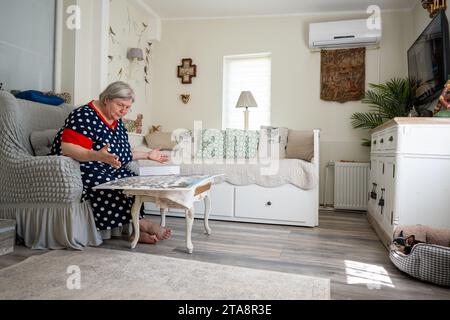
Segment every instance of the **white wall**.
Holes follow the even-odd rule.
[[[85,104],[93,99],[97,99],[100,93],[107,84],[107,34],[109,22],[109,0],[98,0],[94,1],[88,0],[77,0],[76,3],[80,8],[81,12],[81,28],[75,32],[75,60],[74,89],[74,104],[77,105]]]
[[[124,0],[63,0],[60,12],[62,16],[58,21],[61,25],[57,25],[61,51],[56,55],[62,58],[58,66],[62,72],[56,77],[61,81],[57,86],[62,91],[71,93],[73,99],[72,104],[79,105],[86,103],[93,99],[97,99],[99,94],[109,83],[119,80],[129,82],[136,92],[136,101],[128,117],[135,119],[138,113],[144,113],[144,131],[148,131],[151,115],[151,84],[153,80],[152,55],[149,56],[148,79],[150,84],[145,86],[144,77],[144,61],[132,66],[131,74],[130,72],[131,63],[126,57],[128,48],[140,46],[144,49],[146,41],[154,42],[160,38],[160,20],[141,0]],[[79,6],[81,14],[81,28],[77,30],[68,29],[66,23],[72,14],[67,12],[67,7],[72,5]],[[138,44],[138,36],[141,30],[140,26],[143,21],[150,27],[142,36],[142,41]],[[109,35],[110,25],[116,34],[114,43]],[[123,70],[122,77],[117,72],[122,68]],[[113,55],[113,59],[110,63],[108,57]]]
[[[58,21],[56,28],[59,28],[57,40],[62,43],[57,47],[62,51],[56,54],[61,58],[59,66],[61,74],[55,77],[61,81],[55,86],[63,92],[69,92],[72,96],[72,104],[79,105],[84,104],[94,99],[98,98],[99,93],[104,89],[107,84],[107,47],[109,19],[109,0],[63,0],[61,11],[58,13],[62,15]],[[80,29],[68,27],[67,22],[73,22],[73,12],[67,12],[68,6],[77,6],[80,10]]]
[[[109,35],[109,50],[108,55],[112,57],[108,65],[108,83],[120,80],[129,83],[134,90],[136,95],[136,100],[132,107],[132,111],[127,115],[127,119],[136,119],[138,113],[143,114],[143,133],[147,133],[151,122],[151,114],[152,96],[151,85],[154,80],[151,60],[153,55],[148,55],[149,62],[148,66],[145,61],[131,62],[127,57],[127,52],[129,48],[138,48],[142,49],[146,58],[146,52],[147,42],[152,42],[150,31],[155,31],[150,29],[150,16],[146,11],[136,5],[136,1],[111,0],[110,9],[110,25],[115,35]],[[144,67],[147,66],[147,79],[149,83],[145,83],[145,78]],[[143,23],[148,26],[146,28]]]
[[[369,149],[360,145],[361,138],[368,137],[368,133],[351,128],[350,115],[357,111],[367,111],[368,107],[358,102],[349,102],[344,104],[320,101],[320,53],[311,53],[307,46],[309,22],[363,18],[367,15],[351,15],[301,16],[198,20],[173,20],[163,21],[161,42],[154,45],[154,71],[152,124],[161,124],[163,131],[169,131],[180,127],[192,128],[195,120],[203,120],[203,127],[221,128],[222,96],[222,78],[223,56],[228,55],[267,52],[272,53],[272,126],[284,126],[294,129],[322,128],[321,139],[321,185],[323,185],[324,167],[328,161],[341,159],[365,161],[369,160]],[[383,24],[383,38],[380,50],[367,50],[366,63],[366,83],[384,81],[394,77],[402,77],[407,75],[406,49],[410,41],[412,25],[411,12],[391,12],[382,14]],[[182,85],[180,80],[176,75],[176,69],[182,58],[192,58],[197,67],[197,75],[190,85]],[[191,93],[191,100],[187,105],[183,104],[178,96],[182,93]],[[327,196],[327,204],[332,201]],[[332,194],[331,186],[328,195]]]

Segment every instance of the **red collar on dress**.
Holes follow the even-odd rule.
[[[109,124],[99,111],[93,104],[94,100],[92,100],[92,101],[88,103],[88,106],[94,109],[94,110],[100,118],[105,124],[107,126],[112,129],[115,129],[117,125],[117,121],[115,119],[113,123],[114,124]]]

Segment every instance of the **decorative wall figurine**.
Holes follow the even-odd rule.
[[[152,44],[151,42],[147,42],[147,44],[145,48],[145,57],[144,76],[144,80],[146,84],[146,85],[150,83],[149,80],[149,76],[150,76],[149,72],[150,66],[150,60],[149,60],[151,52],[151,48]]]
[[[196,77],[196,73],[197,69],[196,65],[192,65],[192,59],[190,58],[184,58],[186,59],[182,59],[182,63],[181,65],[177,67],[178,72],[177,74],[179,78],[181,78],[182,85],[183,84],[191,84],[192,82],[192,77]]]
[[[151,133],[157,132],[161,132],[162,129],[161,125],[152,125],[152,128],[148,131]]]
[[[135,121],[130,119],[123,118],[122,120],[125,127],[128,133],[135,133],[136,129],[135,125]]]
[[[142,132],[142,128],[143,116],[142,114],[138,114],[137,117],[136,121],[135,119],[136,133],[141,134]]]
[[[190,94],[181,94],[180,96],[183,103],[186,104],[189,102],[190,98]]]
[[[141,134],[142,132],[143,120],[143,116],[142,114],[138,114],[136,120],[126,119],[125,118],[123,119],[122,120],[126,128],[128,133],[136,133]]]

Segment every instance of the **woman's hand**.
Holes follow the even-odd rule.
[[[87,149],[79,145],[71,144],[73,143],[61,142],[62,155],[70,157],[80,162],[84,162],[97,161],[101,162],[106,163],[117,169],[121,167],[121,163],[118,156],[109,153],[107,149],[111,146],[108,144],[98,151],[91,149]]]
[[[119,161],[119,157],[116,155],[109,153],[108,150],[110,146],[109,144],[108,144],[98,151],[98,155],[99,157],[98,161],[106,163],[117,169],[121,167],[121,162]]]
[[[161,163],[167,162],[168,160],[168,156],[164,154],[160,151],[160,148],[156,148],[158,149],[154,149],[149,152],[148,153],[147,158],[151,160],[157,161]]]

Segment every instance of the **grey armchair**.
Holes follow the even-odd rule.
[[[66,117],[74,107],[70,105],[53,106],[17,99],[6,91],[0,91],[0,219],[16,219],[17,236],[28,247],[35,249],[59,249],[64,248],[81,249],[87,246],[99,246],[102,242],[102,236],[97,232],[89,201],[81,203],[82,186],[81,174],[78,162],[70,158],[61,156],[34,156],[32,147],[30,143],[30,134],[34,131],[60,128],[63,124]]]

